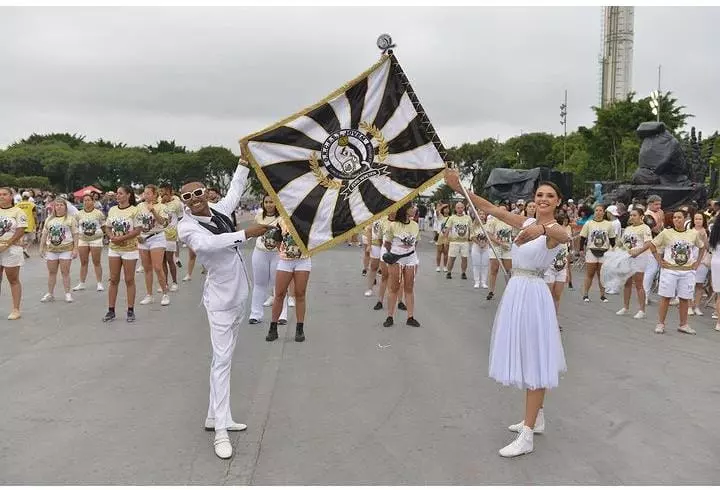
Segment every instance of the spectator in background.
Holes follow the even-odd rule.
[[[25,233],[22,242],[23,253],[25,258],[29,258],[28,248],[36,233],[36,208],[35,204],[31,200],[30,192],[24,191],[21,200],[16,206],[22,209],[27,218],[27,226],[25,229]]]

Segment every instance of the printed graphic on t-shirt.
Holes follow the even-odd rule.
[[[15,220],[12,219],[7,217],[2,217],[0,220],[0,236],[4,235],[10,231],[15,223]]]
[[[465,237],[467,234],[468,230],[468,226],[465,224],[455,224],[454,229],[455,227],[455,232],[458,237]]]
[[[121,236],[125,235],[129,233],[131,228],[131,224],[128,219],[120,218],[111,218],[109,221],[109,227],[111,232],[113,236]]]
[[[676,242],[671,246],[670,253],[671,258],[677,266],[683,266],[687,264],[690,259],[691,255],[692,244],[684,240],[681,240]]]
[[[92,220],[90,221],[80,221],[80,227],[82,232],[84,236],[91,237],[96,235],[98,230],[98,225],[97,221]]]
[[[496,232],[497,238],[497,240],[505,244],[509,244],[513,242],[512,229],[510,228],[501,228]]]
[[[553,268],[557,271],[561,271],[565,268],[567,256],[568,256],[568,251],[566,247],[562,247],[560,251],[555,256],[553,264]]]
[[[155,223],[156,221],[154,215],[150,213],[146,214],[145,213],[137,215],[141,224],[142,232],[148,232],[155,227]]]
[[[416,238],[414,235],[410,234],[402,234],[398,236],[398,237],[403,246],[403,247],[410,248],[414,246],[416,242]]]
[[[54,246],[58,246],[62,244],[65,240],[67,236],[67,227],[59,223],[52,223],[48,228],[48,233],[50,244]]]
[[[290,233],[286,233],[283,237],[284,249],[285,254],[287,258],[292,259],[298,259],[302,257],[302,253],[299,247]]]
[[[608,235],[606,231],[599,229],[595,229],[590,232],[589,242],[592,244],[592,248],[601,249],[607,248],[608,239]]]

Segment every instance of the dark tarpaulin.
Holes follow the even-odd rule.
[[[503,168],[496,168],[492,170],[485,186],[491,201],[503,201],[514,202],[520,199],[529,200],[533,198],[538,183],[542,181],[551,181],[558,185],[565,199],[571,197],[572,185],[572,174],[565,172],[558,172],[545,167],[539,167],[528,170],[523,170]]]

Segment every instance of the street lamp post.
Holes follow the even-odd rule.
[[[564,128],[563,147],[563,166],[566,162],[566,149],[567,127],[567,90],[565,90],[564,103],[560,107],[561,111],[560,114],[561,120],[561,124]]]

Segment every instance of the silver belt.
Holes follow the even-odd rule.
[[[511,277],[517,276],[528,277],[543,278],[545,271],[543,270],[524,269],[512,268],[511,271]]]

